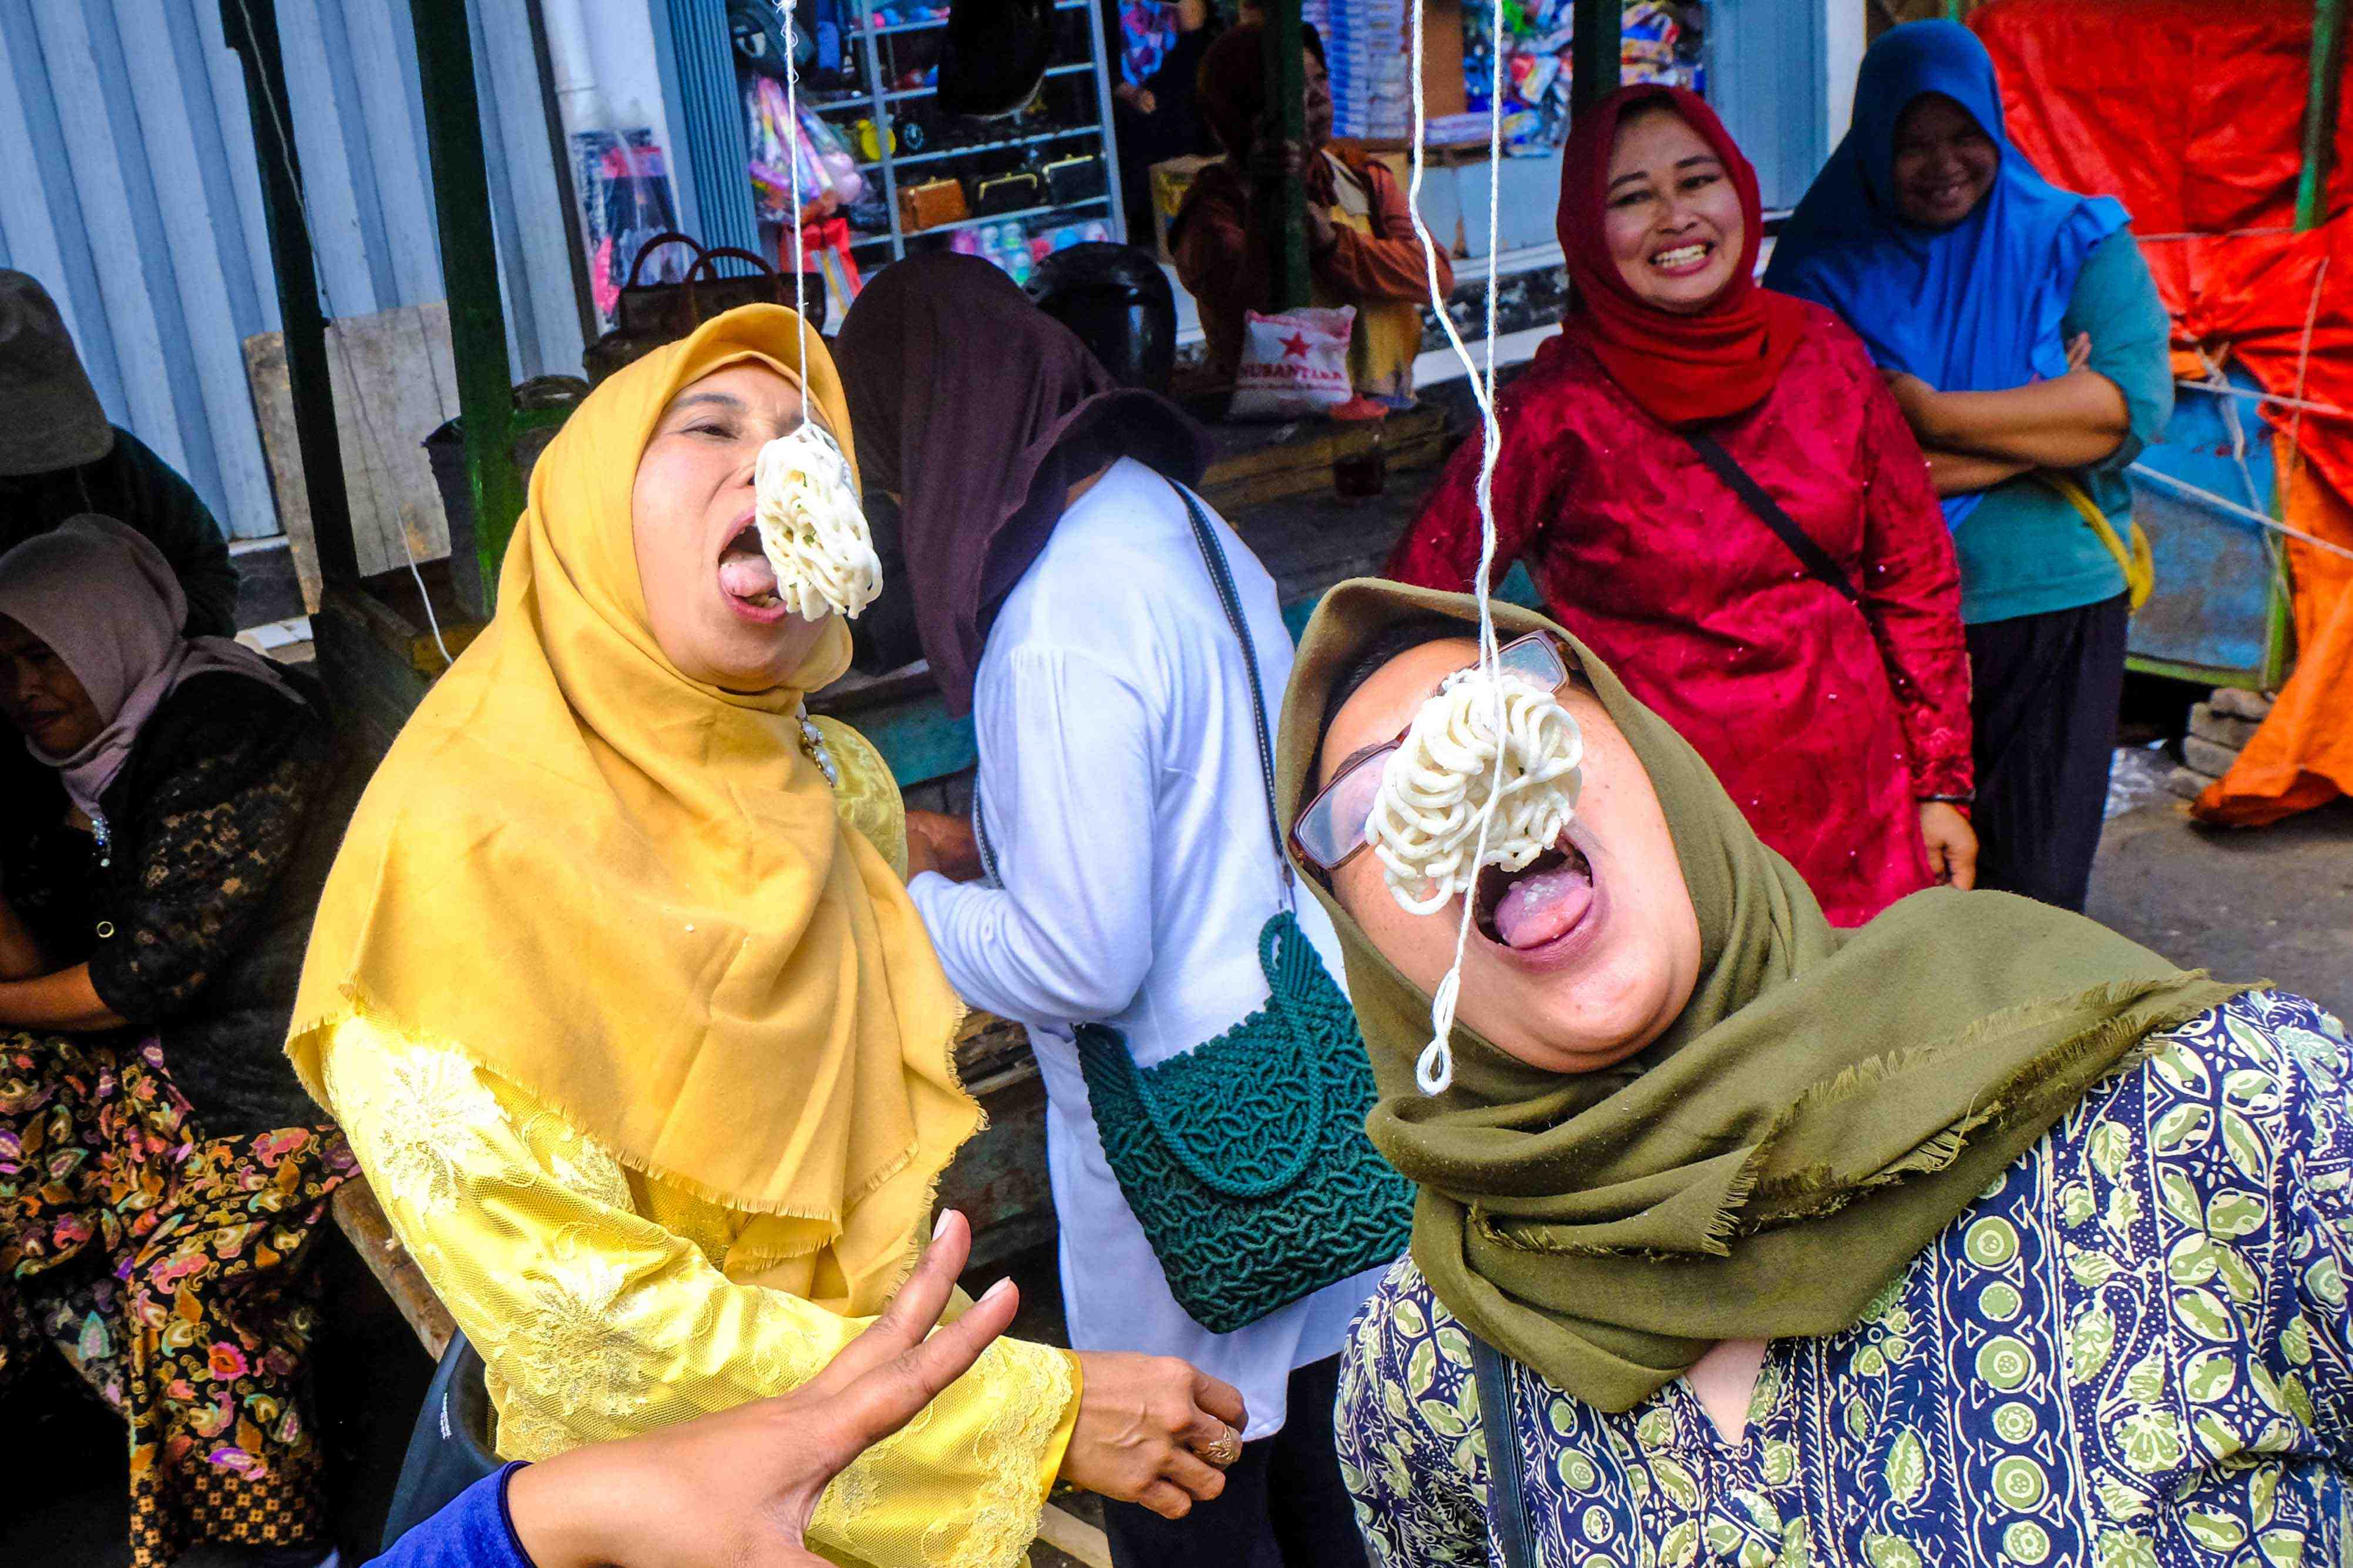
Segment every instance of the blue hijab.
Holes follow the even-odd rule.
[[[1804,197],[1778,242],[1765,284],[1831,306],[1862,336],[1878,364],[1918,376],[1938,390],[2005,390],[2065,373],[2061,323],[2081,269],[2091,250],[2130,220],[2117,201],[2063,191],[2046,181],[2008,139],[1992,59],[1974,34],[1956,22],[1923,21],[1891,28],[1866,54],[1859,73],[1852,127]],[[1933,91],[1954,100],[1977,121],[2000,151],[2000,169],[1987,195],[1963,221],[1941,231],[1915,226],[1898,216],[1891,167],[1898,123],[1914,99]],[[1948,524],[1958,526],[1980,499],[1972,493],[1944,501]]]

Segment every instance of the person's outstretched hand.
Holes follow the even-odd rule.
[[[509,1480],[509,1507],[516,1534],[537,1568],[824,1568],[803,1542],[823,1488],[865,1449],[902,1427],[966,1370],[1013,1320],[1019,1295],[1010,1280],[1000,1281],[957,1321],[932,1334],[970,1249],[971,1233],[964,1215],[948,1210],[922,1261],[882,1314],[818,1376],[789,1394],[752,1403],[669,1430],[587,1447],[516,1471]]]

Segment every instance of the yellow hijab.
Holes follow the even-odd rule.
[[[839,374],[812,331],[807,376],[797,374],[800,321],[789,310],[760,305],[731,311],[604,382],[571,417],[539,462],[504,564],[494,620],[425,698],[375,776],[333,865],[308,952],[288,1048],[310,1091],[322,1100],[319,1051],[332,1026],[355,1015],[458,1050],[546,1106],[632,1168],[752,1218],[729,1253],[728,1266],[799,1258],[828,1303],[857,1314],[879,1310],[926,1232],[934,1180],[981,1119],[951,1068],[952,1037],[962,1013],[901,883],[872,845],[838,822],[830,786],[797,743],[800,698],[846,668],[849,637],[838,618],[786,688],[744,696],[688,679],[664,655],[649,629],[635,559],[630,494],[640,457],[666,405],[688,384],[732,364],[759,362],[792,381],[856,463]]]

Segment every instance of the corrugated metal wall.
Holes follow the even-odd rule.
[[[280,324],[240,64],[225,46],[218,0],[0,0],[0,265],[33,273],[56,295],[109,415],[183,470],[236,538],[262,538],[280,531],[246,377],[242,339]],[[290,114],[303,171],[310,226],[331,312],[353,317],[443,297],[408,0],[279,0],[277,9],[292,103],[269,111]],[[473,0],[470,6],[512,363],[518,375],[577,371],[583,343],[557,176],[524,0]]]

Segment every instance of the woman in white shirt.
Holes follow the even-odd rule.
[[[1249,664],[1197,541],[1181,483],[1200,478],[1207,437],[1171,405],[1144,392],[1121,391],[1070,332],[1035,310],[1004,274],[976,258],[913,258],[878,275],[848,315],[837,345],[870,482],[902,498],[908,580],[925,652],[952,711],[971,710],[978,737],[978,813],[996,868],[991,883],[955,881],[955,824],[913,821],[911,891],[953,984],[969,1004],[1027,1025],[1050,1093],[1049,1166],[1060,1228],[1062,1283],[1072,1344],[1178,1356],[1241,1391],[1250,1417],[1223,1495],[1173,1521],[1135,1504],[1107,1504],[1106,1527],[1119,1568],[1252,1563],[1271,1543],[1293,1568],[1363,1563],[1365,1558],[1331,1440],[1337,1359],[1347,1324],[1378,1281],[1378,1268],[1330,1284],[1229,1333],[1210,1332],[1181,1307],[1104,1154],[1073,1042],[1074,1022],[1111,1026],[1145,1069],[1220,1035],[1269,999],[1256,939],[1286,899],[1267,813]],[[1201,508],[1229,567],[1262,690],[1279,701],[1293,657],[1271,579],[1230,529]],[[1340,974],[1339,945],[1320,907],[1302,899],[1296,914],[1330,974]]]

